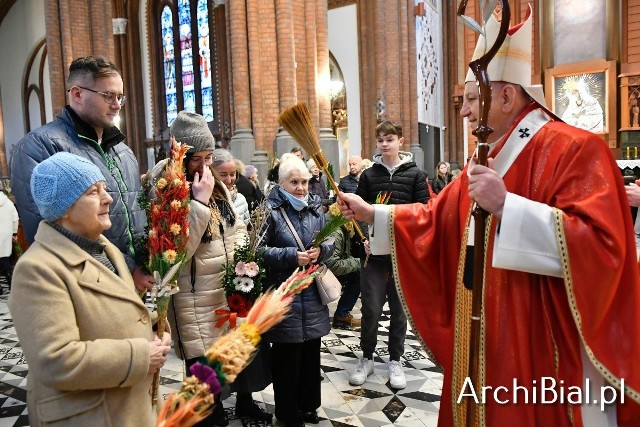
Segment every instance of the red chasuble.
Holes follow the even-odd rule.
[[[543,126],[524,147],[503,178],[508,191],[555,208],[555,228],[565,278],[493,268],[491,262],[498,219],[488,218],[488,239],[485,254],[484,310],[481,321],[480,385],[493,387],[486,395],[486,404],[479,406],[480,426],[583,426],[580,405],[556,402],[544,404],[541,387],[555,379],[558,394],[564,386],[565,401],[570,390],[584,389],[581,342],[597,372],[619,390],[624,379],[625,403],[617,405],[618,425],[640,426],[640,281],[636,256],[633,226],[620,172],[608,148],[598,136],[553,120]],[[466,171],[427,204],[397,205],[391,211],[391,240],[396,282],[413,326],[445,373],[438,426],[465,426],[465,404],[456,401],[466,385],[471,304],[471,293],[462,283],[470,205],[467,193],[468,179]],[[509,133],[519,131],[517,122]],[[507,388],[494,394],[499,385]],[[504,141],[494,151],[501,151]],[[578,396],[570,396],[576,403]]]

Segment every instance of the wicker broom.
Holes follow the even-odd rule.
[[[329,164],[320,146],[318,135],[313,125],[308,107],[305,103],[300,103],[288,108],[281,112],[278,118],[279,123],[301,146],[308,155],[313,159],[320,170],[324,172],[332,189],[339,196],[340,192],[336,183],[329,171]],[[358,223],[355,219],[351,219],[355,230],[363,241],[366,239]]]

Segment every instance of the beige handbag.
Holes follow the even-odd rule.
[[[322,304],[327,305],[340,297],[341,293],[341,284],[337,278],[329,268],[325,265],[321,264],[317,271],[319,274],[315,279]]]
[[[341,284],[337,278],[327,266],[323,264],[321,264],[317,271],[318,275],[316,276],[315,281],[322,304],[327,305],[340,297],[341,293]],[[290,221],[283,207],[280,210],[298,245],[302,251],[306,251],[306,250],[297,232]]]

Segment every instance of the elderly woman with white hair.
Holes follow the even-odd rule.
[[[267,333],[265,339],[272,343],[272,372],[276,417],[288,427],[304,426],[304,422],[319,423],[316,411],[321,405],[320,364],[320,339],[330,331],[328,307],[322,304],[316,286],[311,286],[295,297],[290,316]],[[319,197],[308,193],[310,173],[302,160],[294,157],[286,159],[279,165],[279,183],[268,196],[267,203],[271,208],[268,228],[262,244],[264,248],[264,259],[267,272],[265,287],[276,286],[284,280],[296,269],[325,261],[333,251],[333,242],[324,242],[319,247],[311,248],[311,244],[318,232],[323,228],[325,221]],[[301,241],[304,248],[298,247],[297,238],[289,225],[288,220]]]

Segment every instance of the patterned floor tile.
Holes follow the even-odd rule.
[[[394,390],[388,386],[388,338],[389,312],[386,306],[380,321],[378,340],[374,356],[374,372],[361,387],[349,385],[349,374],[355,367],[362,354],[359,339],[359,329],[332,329],[330,334],[322,339],[321,356],[321,367],[324,378],[322,385],[322,407],[317,411],[321,420],[317,427],[379,427],[394,426],[413,427],[436,427],[442,384],[442,372],[429,358],[409,328],[405,342],[405,353],[402,359],[408,386],[403,390]],[[28,370],[6,303],[7,292],[0,297],[0,427],[11,427],[28,426],[26,399],[26,377]],[[161,373],[160,392],[166,396],[180,389],[184,373],[184,365],[172,351]],[[274,418],[273,423],[253,423],[234,418],[235,396],[231,395],[223,404],[230,419],[229,427],[260,427],[270,425],[280,427],[284,425]],[[274,409],[273,389],[271,385],[261,392],[253,394],[254,399],[272,413]],[[359,317],[359,305],[351,312]],[[334,302],[330,307],[332,312],[335,308]]]

